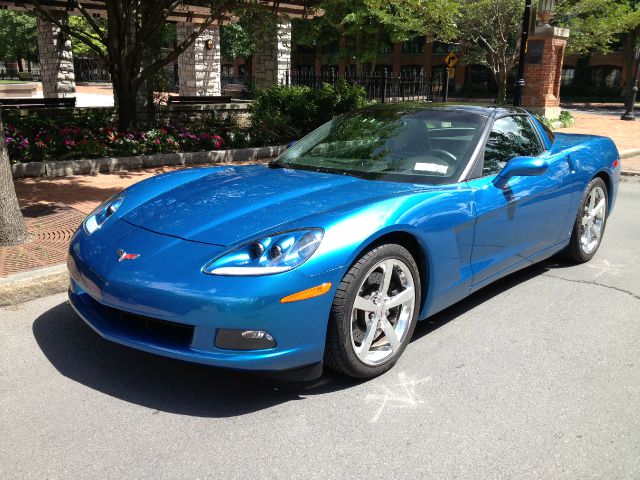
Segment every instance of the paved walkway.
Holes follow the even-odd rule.
[[[623,109],[589,109],[571,110],[577,122],[571,127],[557,130],[560,132],[569,133],[592,134],[610,136],[614,141],[622,157],[640,157],[640,111],[637,121],[621,121],[619,117],[623,114]],[[623,168],[634,168],[640,170],[640,164],[637,159],[633,162],[623,161]]]

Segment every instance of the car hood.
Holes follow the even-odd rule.
[[[122,218],[129,223],[157,233],[174,236],[188,240],[224,246],[230,245],[257,235],[287,228],[287,224],[321,213],[347,207],[355,203],[366,203],[423,187],[401,183],[365,180],[349,176],[278,168],[256,165],[251,166],[217,169],[210,174],[182,184],[156,196],[131,209]],[[319,225],[295,225],[313,227]]]

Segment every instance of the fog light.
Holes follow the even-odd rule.
[[[248,330],[241,333],[241,337],[248,339],[263,339],[263,338],[270,341],[273,341],[273,337],[268,333],[264,331],[260,330]]]
[[[270,349],[275,347],[276,343],[271,334],[263,330],[245,330],[223,329],[218,329],[215,340],[215,344],[217,348],[235,350],[253,350]]]

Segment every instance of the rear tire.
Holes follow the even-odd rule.
[[[418,267],[412,255],[402,246],[395,244],[385,244],[376,247],[362,255],[349,270],[338,287],[333,303],[329,321],[325,354],[325,365],[343,374],[360,379],[372,378],[382,374],[392,368],[410,341],[417,322],[421,297],[421,285]]]
[[[608,195],[607,186],[601,177],[595,177],[588,185],[583,196],[574,225],[570,242],[565,252],[565,257],[574,262],[579,263],[583,263],[589,261],[596,253],[601,243],[605,230],[608,212]]]

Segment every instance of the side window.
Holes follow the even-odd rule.
[[[484,155],[483,176],[494,174],[498,173],[509,160],[517,156],[537,156],[544,150],[536,133],[528,117],[521,115],[519,116],[509,116],[501,118],[495,121],[485,147]]]

